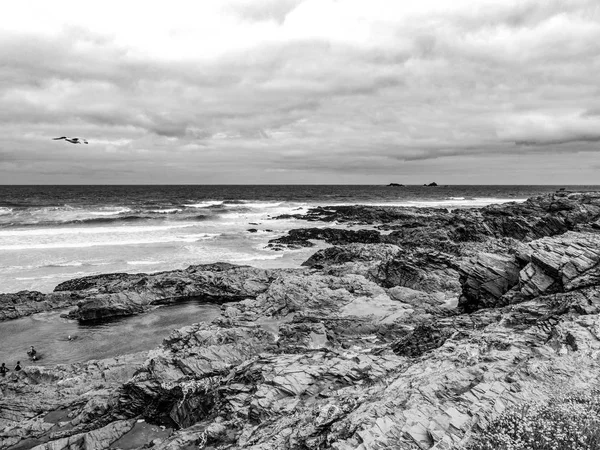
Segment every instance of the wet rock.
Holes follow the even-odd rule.
[[[184,270],[157,273],[150,275],[142,275],[109,281],[103,285],[96,284],[97,292],[90,294],[78,303],[78,309],[70,315],[82,321],[89,321],[136,314],[146,310],[152,305],[171,303],[186,299],[194,298],[212,303],[233,301],[255,297],[266,289],[279,272],[259,269],[248,266],[237,266],[229,264],[213,264],[211,265],[191,266]]]
[[[133,274],[121,273],[113,273],[111,274],[106,274],[87,276],[66,281],[61,283],[55,287],[54,292],[69,291],[77,291],[95,289],[100,288],[114,282],[126,282],[139,279],[139,278],[148,275],[144,273]]]
[[[35,291],[22,291],[12,294],[0,294],[0,321],[18,318],[40,312],[64,308],[76,305],[82,296],[77,293],[56,293],[46,294]]]
[[[289,245],[297,247],[310,246],[309,240],[322,240],[328,243],[336,245],[341,245],[353,243],[377,243],[381,241],[381,237],[379,232],[375,230],[352,230],[328,228],[306,228],[291,230],[288,235],[280,238],[270,240],[268,244],[279,245]]]

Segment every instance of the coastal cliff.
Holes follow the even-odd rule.
[[[294,230],[270,243],[273,249],[305,247],[320,239],[332,245],[313,254],[300,269],[263,269],[225,264],[192,266],[184,270],[151,274],[111,274],[62,282],[52,294],[17,293],[0,296],[0,318],[9,319],[41,310],[77,306],[69,315],[83,321],[142,313],[152,305],[171,303],[191,298],[222,305],[222,315],[210,323],[199,323],[170,333],[159,348],[140,354],[78,364],[31,369],[0,379],[0,448],[77,449],[91,448],[222,449],[380,449],[384,448],[457,449],[499,414],[533,399],[544,400],[561,387],[592,389],[600,374],[600,193],[558,193],[513,203],[468,210],[424,209],[395,207],[337,206],[312,209],[300,218],[314,222],[347,224],[349,228],[310,228]]]

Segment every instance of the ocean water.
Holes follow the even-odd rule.
[[[166,306],[158,307],[144,314],[91,324],[81,324],[77,321],[60,317],[66,310],[50,311],[0,323],[0,362],[4,362],[12,370],[18,360],[24,367],[33,363],[28,360],[27,351],[32,344],[36,347],[39,359],[34,365],[65,364],[105,358],[149,350],[158,346],[171,331],[191,324],[205,321],[209,322],[221,313],[218,305],[200,304],[195,301],[188,301]]]
[[[574,190],[596,190],[595,186],[442,186],[435,187],[341,186],[336,185],[316,186],[209,186],[195,185],[191,186],[0,186],[0,292],[14,292],[27,289],[49,292],[61,281],[93,274],[116,272],[151,272],[184,268],[191,264],[210,263],[220,261],[264,267],[297,267],[312,253],[315,249],[292,250],[277,252],[265,248],[268,240],[285,234],[289,229],[307,226],[326,226],[294,219],[274,219],[281,214],[303,212],[315,205],[361,204],[413,206],[417,207],[434,206],[453,208],[479,207],[494,203],[523,200],[537,194],[555,191],[562,187]]]

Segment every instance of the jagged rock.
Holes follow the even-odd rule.
[[[76,293],[56,293],[46,294],[35,291],[21,291],[13,294],[0,294],[0,321],[18,318],[40,312],[56,309],[60,309],[76,305],[82,296]]]
[[[325,266],[339,265],[349,263],[356,263],[357,266],[366,263],[388,261],[398,256],[402,249],[396,245],[386,244],[361,244],[354,243],[346,245],[340,245],[320,250],[315,253],[306,261],[301,265],[311,267],[316,265]]]
[[[152,305],[171,303],[190,298],[196,298],[212,303],[232,301],[255,297],[266,289],[279,272],[259,269],[248,266],[239,266],[222,263],[218,264],[191,266],[184,270],[157,273],[150,275],[141,274],[124,278],[108,279],[105,284],[90,280],[85,285],[94,282],[96,291],[92,293],[79,302],[77,310],[70,315],[82,321],[105,319],[111,317],[132,315],[143,311]]]
[[[304,215],[293,216],[304,220],[358,224],[382,224],[385,229],[397,231],[381,241],[406,246],[425,245],[428,237],[433,238],[435,244],[445,246],[439,250],[450,251],[453,244],[464,242],[483,242],[491,238],[512,238],[523,241],[528,241],[564,233],[588,223],[594,223],[600,219],[600,192],[574,193],[560,192],[540,196],[529,199],[525,202],[492,205],[479,209],[459,209],[451,211],[441,208],[421,208],[417,209],[404,207],[333,206],[312,208]]]
[[[202,323],[187,328],[174,333],[165,340],[165,347],[151,353],[145,368],[137,373],[124,387],[123,393],[120,403],[129,416],[142,414],[149,420],[170,426],[187,427],[192,425],[205,417],[218,401],[218,393],[215,388],[223,377],[227,375],[231,369],[251,359],[273,344],[273,335],[257,327],[241,327],[223,328]]]
[[[527,252],[520,257],[530,262],[521,272],[521,292],[527,296],[539,295],[552,290],[557,291],[568,291],[589,286],[596,285],[600,282],[600,234],[568,232],[560,236],[544,238],[530,243]]]
[[[130,430],[135,422],[134,420],[123,420],[112,422],[101,428],[84,433],[74,435],[60,439],[55,440],[50,443],[40,445],[33,447],[33,450],[49,450],[70,449],[100,450],[108,448],[112,443],[120,438]]]
[[[128,282],[132,280],[135,280],[148,275],[144,273],[133,274],[121,273],[112,273],[110,274],[106,274],[87,276],[66,281],[61,283],[55,287],[54,292],[67,291],[75,291],[95,289],[100,288],[114,282]]]
[[[21,371],[0,379],[0,448],[7,448],[22,442],[21,448],[29,448],[55,440],[50,447],[39,447],[52,449],[73,448],[108,448],[103,443],[101,447],[89,447],[95,442],[100,441],[109,443],[118,437],[118,433],[127,431],[121,424],[115,428],[110,427],[98,433],[87,435],[88,432],[106,426],[113,421],[123,419],[114,413],[116,392],[142,365],[146,358],[146,352],[110,359],[70,365],[60,365],[53,368],[30,366]]]
[[[462,289],[462,295],[459,301],[459,307],[466,312],[471,312],[477,309],[482,308],[504,306],[509,302],[502,296],[518,283],[520,267],[515,257],[485,253],[481,253],[477,256],[464,261],[460,268]]]
[[[401,286],[415,289],[432,294],[445,301],[456,301],[460,292],[459,274],[451,256],[435,251],[404,249],[395,245],[387,244],[352,244],[344,246],[327,248],[316,253],[303,264],[310,267],[317,268],[327,274],[339,276],[345,274],[359,274],[376,283],[386,288]]]
[[[286,245],[294,247],[305,247],[314,245],[308,240],[322,240],[328,243],[336,245],[341,245],[353,243],[377,243],[381,241],[381,236],[379,232],[375,230],[352,230],[328,228],[306,228],[290,230],[287,236],[268,241],[270,245]]]

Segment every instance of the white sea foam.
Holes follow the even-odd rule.
[[[15,277],[16,280],[24,281],[25,280],[52,279],[63,278],[67,275],[64,273],[60,273],[62,274],[57,274],[41,276],[29,277]],[[74,278],[86,274],[86,272],[74,272],[76,273],[71,273],[66,276],[68,276]]]
[[[12,213],[12,208],[4,207],[0,207],[0,215],[7,215]]]
[[[222,205],[224,201],[205,201],[203,202],[196,203],[190,204],[184,204],[184,206],[188,207],[201,208],[205,208],[218,205]]]
[[[148,212],[152,213],[165,214],[170,214],[182,211],[182,209],[176,208],[170,208],[166,209],[161,209],[149,210]]]
[[[282,258],[284,255],[282,251],[278,253],[254,255],[253,255],[234,257],[235,261],[240,262],[252,261],[269,260],[273,260]]]
[[[57,263],[51,264],[45,267],[78,267],[83,265],[83,262],[73,261],[71,262]]]
[[[131,265],[151,265],[160,264],[164,262],[165,261],[155,261],[149,260],[151,261],[144,260],[140,260],[142,261],[127,261],[126,264]]]
[[[74,242],[62,242],[42,243],[38,242],[7,245],[0,245],[0,250],[11,250],[44,249],[75,248],[84,248],[102,246],[120,246],[135,245],[152,244],[176,242],[184,242],[191,243],[203,238],[191,236],[168,236],[145,239],[116,240],[98,241]]]
[[[281,202],[260,202],[256,201],[258,202],[243,202],[242,205],[246,207],[255,208],[271,208],[279,206],[283,203]],[[238,206],[236,205],[231,205],[234,206]]]
[[[48,236],[89,234],[136,233],[144,233],[172,229],[193,227],[199,224],[196,223],[186,223],[188,224],[165,225],[141,226],[120,226],[98,227],[80,227],[58,228],[23,229],[17,230],[12,229],[0,230],[0,238],[5,237],[40,236]]]
[[[187,240],[187,239],[198,240],[206,240],[213,239],[217,237],[223,235],[220,233],[197,233],[195,234],[191,234],[179,235],[183,238]]]
[[[121,214],[127,212],[131,212],[131,208],[103,208],[103,210],[99,211],[86,211],[84,210],[80,212],[83,214],[88,214],[96,216],[109,216]]]

